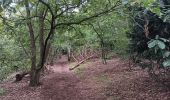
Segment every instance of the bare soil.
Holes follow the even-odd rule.
[[[88,62],[83,70],[78,70],[79,68],[76,69],[76,71],[82,71],[79,73],[75,73],[75,71],[69,71],[68,63],[65,57],[63,57],[54,63],[54,66],[50,67],[53,72],[42,77],[41,81],[43,85],[36,87],[29,87],[28,85],[29,79],[27,78],[18,83],[6,82],[0,85],[0,87],[3,87],[6,91],[4,95],[0,96],[0,100],[170,100],[170,91],[164,86],[152,80],[148,75],[146,71],[134,66],[130,72],[129,70],[129,66],[127,61],[119,58],[115,58],[108,61],[107,65],[102,64],[101,60],[92,60]]]

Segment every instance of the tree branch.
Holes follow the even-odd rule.
[[[74,9],[78,7],[84,3],[85,2],[80,2],[80,4],[74,6],[67,4],[68,3],[64,0],[66,7],[67,5],[66,10],[65,8],[62,12],[61,10],[61,13],[60,13],[54,17],[56,18],[60,16],[71,9]],[[69,8],[69,6],[70,6],[70,7]]]
[[[98,33],[98,32],[95,28],[93,24],[89,23],[90,27],[91,25],[94,31],[97,35],[99,38],[101,42],[103,39],[100,33]]]
[[[109,9],[99,13],[93,15],[82,19],[78,21],[73,22],[59,23],[54,26],[56,29],[56,27],[64,25],[67,26],[75,24],[79,24],[83,22],[87,21],[96,17],[100,17],[101,15],[114,11],[112,10],[116,10],[114,9],[119,6],[121,2],[119,1],[121,0],[117,1],[115,5]]]
[[[50,6],[50,5],[42,0],[39,0],[39,2],[40,2],[46,6],[49,10],[52,16],[54,16],[54,14],[51,7]]]

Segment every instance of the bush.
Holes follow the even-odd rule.
[[[128,36],[130,39],[130,52],[132,53],[136,53],[136,57],[134,57],[139,59],[137,61],[135,58],[136,63],[138,63],[142,68],[146,68],[150,69],[148,71],[149,73],[152,77],[160,82],[162,82],[162,79],[170,73],[168,66],[170,66],[170,59],[169,62],[167,61],[169,57],[170,53],[169,54],[170,48],[170,43],[168,39],[170,38],[170,33],[169,35],[170,29],[170,23],[165,22],[154,13],[142,7],[133,7],[136,8],[132,11],[134,11],[132,15],[133,17],[131,21],[132,23],[132,28],[130,32],[129,31]],[[144,59],[149,61],[150,64],[147,64],[150,66],[145,66],[145,63],[147,63],[141,60],[145,60]],[[163,78],[162,76],[163,72],[164,73]],[[165,71],[162,72],[162,69],[163,70]],[[166,80],[168,79],[167,77]]]

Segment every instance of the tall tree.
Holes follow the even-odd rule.
[[[114,11],[119,8],[121,4],[121,0],[108,0],[104,1],[94,0],[90,1],[86,0],[55,0],[36,0],[38,1],[30,0],[14,0],[16,1],[8,0],[3,0],[2,4],[3,6],[3,3],[9,1],[8,3],[8,7],[3,7],[4,10],[8,10],[8,12],[12,9],[17,12],[13,12],[9,15],[4,14],[2,17],[8,20],[12,19],[14,24],[15,23],[20,20],[23,20],[22,25],[27,25],[29,36],[30,43],[31,61],[31,71],[30,86],[37,86],[39,83],[40,73],[43,67],[47,57],[48,53],[48,49],[50,46],[50,41],[53,37],[53,35],[61,30],[65,29],[65,30],[69,29],[66,27],[71,27],[74,25],[81,25],[82,23],[86,23],[87,21],[92,20],[103,15],[105,15]],[[37,42],[37,38],[39,38],[39,47],[37,43]],[[39,55],[37,55],[37,50],[39,53]]]

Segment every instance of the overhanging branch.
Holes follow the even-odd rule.
[[[94,18],[99,17],[102,15],[106,14],[113,11],[114,9],[115,11],[115,8],[119,6],[121,2],[119,1],[121,0],[117,1],[115,5],[109,9],[99,13],[93,15],[82,19],[78,21],[73,22],[59,23],[54,26],[55,28],[59,26],[66,25],[64,26],[69,26],[75,24],[79,24],[83,22],[87,21]]]
[[[50,5],[42,0],[39,0],[39,2],[40,2],[46,6],[49,10],[52,16],[54,16],[54,14],[51,7],[50,6]]]

